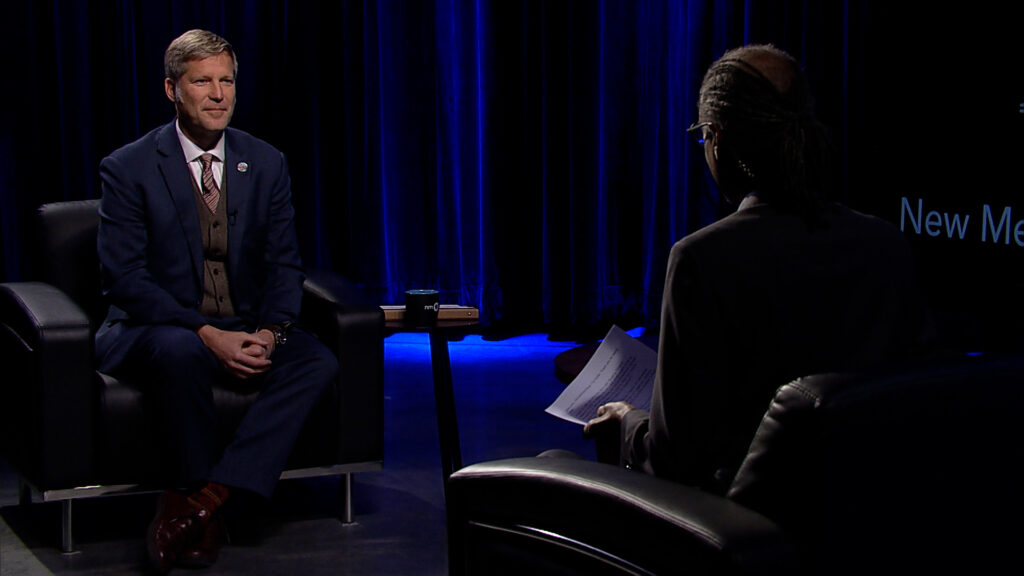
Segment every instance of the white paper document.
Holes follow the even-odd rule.
[[[581,372],[545,411],[550,414],[574,423],[585,424],[596,416],[598,407],[611,401],[625,401],[640,409],[649,410],[657,360],[657,352],[614,325]]]

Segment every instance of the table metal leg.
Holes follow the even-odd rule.
[[[442,470],[445,489],[450,475],[462,467],[461,450],[458,433],[458,429],[453,390],[449,350],[447,339],[438,331],[430,331],[430,337],[431,357],[437,413],[437,420],[442,462]]]

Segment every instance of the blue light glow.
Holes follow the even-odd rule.
[[[580,346],[578,341],[552,341],[546,333],[534,333],[495,340],[489,340],[480,335],[468,335],[461,339],[448,342],[452,364],[479,363],[512,358],[537,358],[548,357],[552,359],[559,353]],[[418,359],[429,360],[429,339],[426,333],[403,333],[390,335],[385,339],[386,353],[389,358]],[[624,331],[631,336],[640,337],[646,332],[642,326]]]

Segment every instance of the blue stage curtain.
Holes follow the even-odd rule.
[[[3,44],[8,60],[0,141],[0,191],[3,280],[31,278],[31,214],[41,202],[98,197],[97,165],[104,155],[172,118],[173,110],[163,92],[162,51],[173,37],[196,26],[222,33],[239,54],[238,103],[233,125],[266,139],[284,151],[290,163],[303,255],[307,266],[332,268],[352,278],[383,303],[398,303],[408,288],[439,288],[446,302],[479,306],[487,321],[553,328],[649,323],[657,319],[668,250],[674,241],[726,213],[706,172],[702,151],[683,131],[696,117],[696,96],[705,67],[726,49],[750,42],[771,42],[793,53],[804,64],[820,97],[822,117],[833,129],[840,158],[868,147],[871,111],[881,107],[866,81],[881,58],[876,42],[897,39],[902,21],[882,2],[592,0],[588,1],[494,0],[347,0],[323,2],[273,0],[11,1],[8,8]]]

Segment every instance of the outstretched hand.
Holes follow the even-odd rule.
[[[635,407],[627,402],[621,401],[617,401],[604,404],[598,408],[597,416],[589,421],[584,427],[583,431],[585,436],[590,437],[600,434],[602,429],[609,428],[614,425],[617,429],[626,413],[635,409]]]
[[[620,437],[621,421],[626,413],[636,408],[627,402],[617,401],[602,405],[598,408],[597,417],[593,418],[585,425],[583,430],[584,436],[594,440],[598,461],[615,465],[620,465]]]

